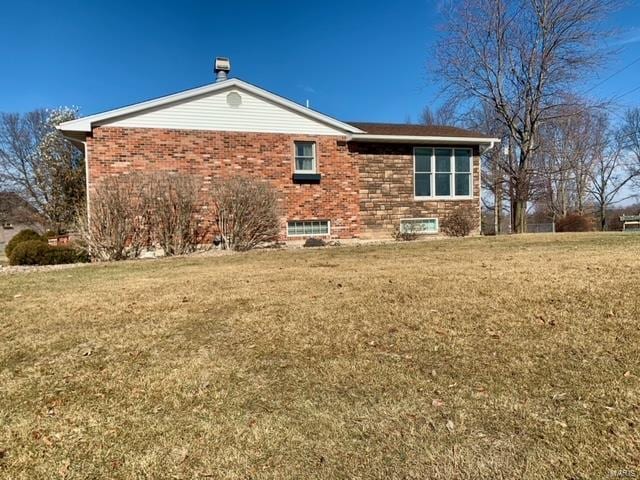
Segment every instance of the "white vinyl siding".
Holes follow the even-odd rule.
[[[203,130],[300,134],[321,135],[344,135],[344,132],[263,98],[243,90],[231,88],[218,91],[198,97],[194,97],[180,102],[102,122],[99,124],[117,127]],[[231,106],[227,101],[227,96],[231,91],[240,95],[241,102],[240,106]]]
[[[289,221],[287,224],[287,236],[291,237],[298,236],[325,236],[330,234],[330,222],[327,220],[301,220],[297,221]]]

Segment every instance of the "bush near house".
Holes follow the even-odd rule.
[[[23,242],[30,241],[38,241],[46,243],[46,238],[39,234],[33,230],[29,229],[25,229],[16,234],[7,244],[5,248],[5,253],[7,257],[10,257],[12,253],[16,246]]]
[[[82,262],[88,262],[88,257],[84,254],[80,253],[72,247],[68,246],[52,246],[41,240],[28,240],[18,244],[12,251],[9,257],[10,265],[49,265],[66,264]]]
[[[145,248],[160,246],[167,256],[184,254],[192,252],[202,244],[206,231],[201,221],[198,195],[200,188],[200,183],[188,175],[165,172],[156,173],[136,173],[107,178],[95,188],[91,203],[91,221],[88,223],[86,211],[79,215],[76,224],[84,247],[98,261],[112,261],[138,257]]]
[[[555,224],[556,232],[586,232],[593,231],[594,227],[592,218],[588,216],[576,213],[572,213],[561,218],[557,219]]]
[[[259,245],[276,241],[280,231],[280,223],[278,211],[278,198],[276,190],[269,183],[242,176],[237,176],[220,180],[213,185],[212,192],[212,200],[215,224],[221,236],[223,248],[239,251],[249,250]]]
[[[461,209],[457,209],[448,215],[441,223],[440,227],[443,233],[448,236],[461,237],[468,236],[472,231],[474,227],[474,222],[471,216],[465,211]]]

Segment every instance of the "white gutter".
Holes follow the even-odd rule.
[[[497,138],[479,137],[460,137],[438,136],[420,136],[398,135],[357,134],[348,135],[348,141],[378,142],[385,143],[431,143],[454,144],[477,144],[488,145],[491,149],[496,143],[500,143],[501,140]]]

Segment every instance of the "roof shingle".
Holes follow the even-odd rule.
[[[489,136],[478,132],[457,127],[437,125],[404,124],[384,123],[355,122],[347,122],[347,123],[364,131],[368,134],[375,135],[427,136],[456,137],[490,138]]]

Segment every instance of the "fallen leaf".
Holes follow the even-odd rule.
[[[442,400],[438,399],[433,399],[432,402],[432,406],[437,407],[441,407],[445,404],[444,403]]]
[[[631,372],[630,371],[626,371],[623,375],[625,377],[629,377],[631,376]]]
[[[17,294],[12,298],[18,298],[22,297],[22,294]]]
[[[59,470],[59,473],[63,478],[66,477],[69,469],[70,464],[69,460],[65,460]]]
[[[448,420],[446,423],[446,428],[451,432],[455,431],[454,430],[454,424],[452,420]]]

